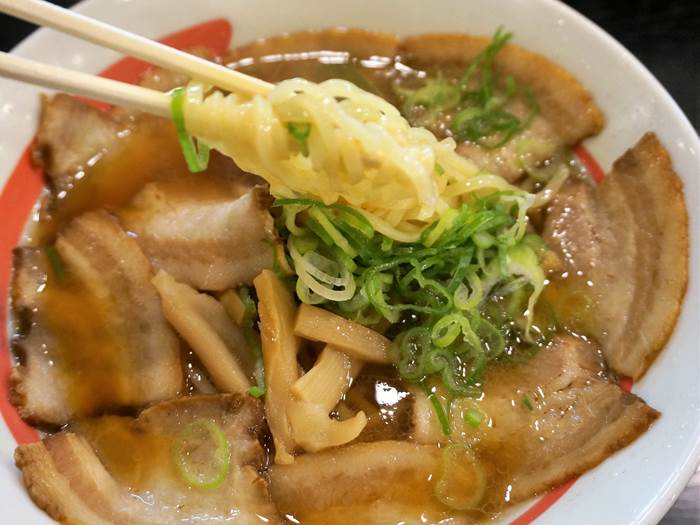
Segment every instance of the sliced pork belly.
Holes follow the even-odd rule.
[[[611,172],[598,187],[578,183],[569,185],[555,200],[548,212],[543,236],[550,246],[564,256],[569,274],[581,273],[592,285],[592,293],[595,303],[591,335],[600,341],[609,364],[616,372],[636,379],[643,375],[669,339],[679,314],[688,279],[688,230],[682,183],[673,170],[670,157],[654,134],[647,134],[615,163]]]
[[[193,522],[208,524],[228,522],[245,525],[282,523],[270,501],[266,481],[257,474],[264,464],[264,455],[258,439],[262,431],[263,417],[261,402],[248,397],[223,395],[189,397],[162,403],[145,410],[136,419],[112,416],[77,423],[67,430],[46,438],[41,442],[19,446],[15,453],[15,460],[31,498],[55,520],[71,525],[166,525]],[[230,455],[228,466],[224,468],[219,486],[206,489],[193,487],[176,466],[178,446],[184,436],[192,436],[193,427],[215,428],[228,443]],[[196,467],[200,459],[205,467],[216,449],[207,435],[203,433],[188,459]]]
[[[470,444],[489,473],[492,488],[484,501],[484,510],[497,510],[508,485],[511,502],[521,501],[574,478],[597,465],[616,451],[630,443],[645,431],[658,416],[658,412],[649,407],[639,398],[622,390],[607,378],[602,356],[593,344],[570,336],[557,336],[551,344],[526,361],[495,365],[487,371],[484,381],[484,396],[479,401],[465,398],[452,403],[453,439],[461,439]],[[416,393],[413,413],[414,439],[422,443],[437,443],[445,440],[429,402],[424,395]],[[478,410],[482,422],[475,429],[465,422],[464,415],[471,410]]]
[[[57,373],[51,359],[43,353],[43,349],[53,346],[54,338],[49,328],[42,323],[39,308],[46,284],[49,264],[45,253],[41,249],[19,247],[13,251],[13,280],[11,290],[11,301],[15,324],[15,337],[12,342],[13,350],[20,358],[20,364],[11,371],[11,400],[23,418],[34,422],[53,421],[58,423],[67,421],[72,411],[67,402],[63,387],[56,379]]]
[[[518,147],[523,140],[544,142],[554,150],[558,147],[574,145],[587,137],[597,134],[603,127],[603,115],[587,90],[566,70],[543,56],[509,43],[494,58],[494,73],[501,78],[512,76],[521,87],[529,87],[537,99],[539,110],[528,129],[510,141],[502,148],[490,150],[468,143],[461,144],[459,152],[474,160],[480,167],[498,174],[510,180],[516,179],[522,171],[518,158]],[[436,63],[444,71],[453,70],[460,75],[467,66],[491,41],[490,37],[449,34],[427,34],[407,38],[401,41],[397,50],[402,62],[415,70],[434,70]],[[504,108],[522,119],[531,111],[522,102],[512,101]]]
[[[281,513],[293,516],[303,524],[318,525],[331,523],[338,525],[362,523],[369,525],[385,525],[389,523],[436,523],[445,518],[452,518],[448,523],[461,523],[433,497],[434,485],[440,465],[440,451],[436,446],[397,441],[380,441],[369,443],[359,443],[318,453],[300,455],[293,464],[272,466],[270,477],[270,486],[273,499]]]
[[[13,401],[22,417],[30,421],[60,425],[77,416],[85,416],[111,409],[125,409],[172,397],[180,391],[183,383],[178,340],[163,316],[157,292],[151,283],[151,267],[135,241],[127,236],[115,219],[104,212],[90,212],[74,220],[59,236],[53,253],[54,267],[50,267],[44,250],[22,249],[17,251],[12,294],[14,311],[20,321],[21,332],[13,343],[21,362],[12,372]]]
[[[114,114],[96,109],[73,97],[63,94],[58,94],[52,97],[42,96],[42,107],[40,121],[35,144],[32,151],[32,159],[42,168],[55,189],[60,190],[68,188],[72,177],[79,171],[85,168],[119,140],[119,133],[129,128],[128,124],[116,118]]]
[[[138,242],[156,269],[166,270],[176,280],[202,290],[221,291],[244,284],[249,285],[264,268],[272,268],[275,255],[276,238],[272,218],[268,211],[270,197],[266,190],[257,186],[241,196],[235,188],[223,195],[203,195],[199,192],[182,193],[174,185],[153,183],[147,186],[136,196],[131,207],[120,215],[128,230],[136,234]]]
[[[86,168],[115,145],[121,134],[133,127],[133,119],[140,115],[136,112],[119,108],[109,111],[101,111],[72,96],[60,93],[51,97],[43,96],[40,120],[35,144],[32,151],[33,160],[44,169],[45,173],[56,189],[60,190],[69,188],[71,179],[77,172]],[[187,83],[188,77],[158,68],[151,68],[145,74],[140,84],[151,89],[166,91]],[[209,59],[213,59],[211,53],[201,48],[193,48],[188,52]]]
[[[34,162],[44,169],[51,190],[42,200],[40,214],[42,221],[40,229],[34,233],[39,242],[53,242],[58,230],[72,219],[91,209],[103,208],[111,212],[121,209],[150,181],[177,180],[186,185],[185,180],[194,179],[200,185],[190,184],[189,188],[197,191],[208,191],[217,186],[238,191],[265,183],[260,178],[242,172],[231,159],[212,151],[208,168],[198,177],[193,177],[187,167],[171,120],[115,106],[110,111],[101,111],[80,100],[60,93],[52,97],[45,97],[36,142],[32,150]],[[187,81],[182,75],[154,68],[147,71],[141,83],[151,89],[168,90]],[[201,49],[192,49],[191,53],[210,58],[211,54]]]

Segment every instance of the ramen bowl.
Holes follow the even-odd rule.
[[[542,54],[568,69],[587,87],[605,114],[606,126],[598,136],[585,142],[580,152],[588,166],[607,172],[615,160],[646,131],[654,131],[671,154],[674,168],[683,180],[690,227],[690,281],[681,315],[672,338],[647,374],[631,389],[663,414],[646,434],[574,482],[509,510],[498,522],[505,524],[615,523],[636,524],[658,523],[697,468],[700,457],[700,353],[696,344],[700,338],[697,240],[700,210],[698,178],[700,171],[700,139],[675,102],[640,62],[610,36],[575,11],[554,0],[435,0],[429,4],[416,0],[329,2],[318,0],[299,0],[292,6],[280,6],[278,1],[208,0],[194,3],[181,0],[87,0],[76,5],[77,11],[131,31],[181,47],[204,45],[219,51],[259,38],[286,32],[342,26],[390,32],[401,36],[431,32],[453,32],[488,35],[501,25],[514,32],[514,42]],[[30,165],[27,149],[36,130],[40,89],[0,79],[0,295],[7,297],[12,248],[20,241],[42,186],[41,174]],[[38,439],[40,435],[21,421],[7,398],[11,363],[7,300],[3,302],[0,318],[6,327],[0,340],[0,466],[1,522],[35,524],[52,522],[29,498],[11,459],[16,445]],[[38,61],[133,82],[146,66],[134,60],[124,60],[115,53],[42,28],[21,43],[12,53]]]

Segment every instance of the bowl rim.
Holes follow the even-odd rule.
[[[645,81],[662,100],[663,104],[673,112],[673,128],[681,127],[684,135],[693,139],[689,146],[700,153],[700,137],[688,118],[667,90],[640,60],[605,30],[569,5],[557,0],[527,0],[530,2],[543,4],[545,8],[561,13],[563,17],[572,19],[580,24],[597,39],[603,42],[622,58],[637,73],[642,75]],[[641,525],[654,525],[666,514],[700,465],[700,434],[698,434],[690,451],[685,453],[685,457],[681,468],[676,471],[670,482],[663,485],[659,484],[659,489],[644,512],[640,514],[637,523]],[[41,38],[44,30],[38,29],[30,34],[9,51],[14,54],[22,53],[32,47],[37,39]],[[71,10],[82,12],[102,4],[103,0],[81,0],[72,6]],[[697,171],[700,174],[700,157],[695,155]],[[0,193],[4,189],[7,181],[3,180],[0,184]],[[687,201],[688,207],[697,204]],[[693,269],[693,262],[691,258],[691,274]]]

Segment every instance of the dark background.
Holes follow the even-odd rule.
[[[643,62],[668,90],[684,111],[696,129],[700,129],[700,0],[566,0],[568,4],[598,24],[618,40]],[[33,30],[32,25],[0,15],[0,49],[7,52]],[[57,5],[70,6],[77,2],[68,0],[53,0]]]
[[[565,2],[599,25],[632,52],[661,82],[680,106],[696,129],[700,129],[700,0],[569,0]]]
[[[637,56],[662,83],[681,107],[697,130],[700,126],[700,0],[566,0],[568,4],[598,24]],[[698,505],[700,498],[700,481],[697,476],[662,523],[662,525],[700,525]],[[9,51],[35,28],[31,25],[0,15],[0,50]],[[71,6],[77,2],[68,0],[55,0],[54,3],[64,6]]]

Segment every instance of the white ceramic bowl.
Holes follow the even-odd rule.
[[[324,0],[297,0],[290,4],[275,0],[85,0],[76,10],[154,39],[208,20],[224,17],[233,23],[233,45],[286,31],[342,26],[382,30],[404,35],[428,32],[460,32],[491,34],[499,24],[515,32],[515,42],[542,53],[574,73],[592,93],[607,117],[605,131],[585,144],[604,170],[648,129],[657,133],[671,154],[677,172],[683,178],[690,217],[691,249],[690,284],[679,324],[667,348],[634,391],[664,415],[644,436],[578,480],[568,491],[561,490],[539,502],[525,504],[504,517],[503,523],[574,524],[653,524],[662,518],[695,470],[700,456],[700,334],[697,245],[700,210],[698,179],[700,172],[700,140],[681,111],[660,84],[631,54],[594,24],[556,0],[383,0],[357,0],[337,3]],[[38,190],[36,175],[19,173],[8,180],[35,131],[39,103],[39,89],[0,79],[0,220],[0,296],[6,293],[10,249],[18,240],[19,233],[31,210],[31,200]],[[6,420],[0,423],[0,522],[30,524],[52,522],[27,497],[11,458],[16,444],[10,426],[21,440],[31,438],[18,424],[6,397],[9,356],[6,338],[0,341],[0,407]],[[99,72],[120,58],[114,53],[42,28],[13,50],[16,54],[49,63],[93,73]],[[0,323],[6,320],[6,311],[0,308]],[[16,180],[21,176],[33,178],[31,182]]]

